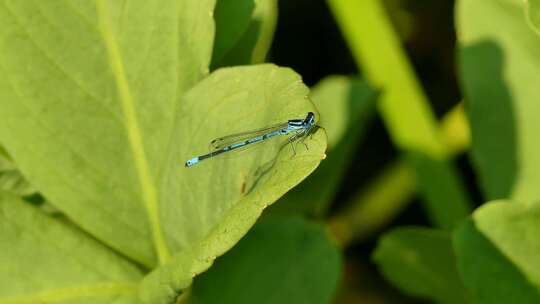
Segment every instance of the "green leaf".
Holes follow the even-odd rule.
[[[88,303],[140,303],[137,299],[137,288],[143,273],[137,267],[73,226],[47,216],[34,207],[24,202],[13,194],[0,191],[0,304],[67,303],[77,304]]]
[[[20,172],[8,157],[2,147],[0,147],[0,190],[12,192],[22,196],[26,196],[34,194],[36,191],[28,181],[24,178]]]
[[[472,212],[472,203],[467,194],[467,190],[461,180],[456,178],[460,173],[447,161],[436,160],[422,153],[408,153],[407,156],[415,166],[416,177],[424,199],[424,207],[429,218],[441,228],[451,229],[458,225],[460,221]]]
[[[47,1],[1,1],[0,6],[0,92],[1,122],[0,139],[23,173],[40,192],[79,225],[112,247],[146,266],[166,261],[169,254],[164,234],[159,213],[161,203],[168,194],[161,193],[160,184],[166,178],[162,172],[168,164],[164,151],[173,137],[172,130],[180,94],[208,72],[213,36],[212,1],[102,1]]]
[[[537,204],[521,204],[516,202],[502,201],[496,201],[483,206],[474,213],[472,218],[461,226],[454,234],[454,241],[460,269],[465,283],[470,289],[476,303],[488,303],[492,304],[503,303],[538,303],[540,299],[540,259],[537,254],[540,249],[540,241],[538,237],[540,233],[540,209]]]
[[[460,279],[452,246],[450,235],[446,231],[423,228],[398,228],[386,234],[381,238],[373,256],[374,259],[379,266],[385,277],[404,292],[411,295],[434,300],[438,303],[471,303],[468,295]]]
[[[215,8],[214,17],[216,25],[216,31],[212,59],[212,66],[221,61],[223,58],[240,39],[247,30],[255,7],[255,0],[217,0]]]
[[[329,76],[320,81],[311,91],[311,97],[321,113],[322,117],[320,124],[324,127],[328,134],[328,143],[329,149],[335,150],[348,138],[355,137],[355,133],[362,133],[364,129],[369,117],[373,114],[375,98],[378,92],[369,85],[366,81],[356,77],[349,77],[337,76]]]
[[[525,12],[528,19],[528,21],[532,29],[539,35],[540,35],[540,0],[525,0]]]
[[[229,303],[239,304],[256,302],[260,304],[270,303],[297,304],[304,303],[308,304],[330,303],[336,289],[340,275],[340,254],[335,245],[331,243],[323,226],[309,223],[299,219],[282,219],[270,217],[255,226],[237,246],[224,256],[216,261],[215,265],[207,272],[196,278],[191,290],[188,303],[195,304]]]
[[[252,21],[248,30],[237,45],[236,49],[248,49],[248,46],[253,45],[251,41],[255,40],[252,53],[251,62],[256,63],[264,63],[271,47],[278,18],[278,0],[256,0],[256,7]],[[253,37],[256,36],[256,40],[249,37]],[[242,46],[246,44],[246,48]]]
[[[243,65],[253,63],[260,63],[264,62],[271,45],[277,20],[277,0],[217,0],[215,16],[216,22],[216,38],[212,60],[212,68],[228,66]]]
[[[321,215],[325,212],[332,200],[352,159],[360,140],[365,132],[366,126],[374,112],[374,106],[377,92],[361,79],[342,76],[330,76],[318,83],[312,90],[310,96],[319,109],[322,118],[320,124],[327,132],[329,149],[327,158],[315,172],[297,187],[286,194],[279,203],[272,207],[272,211],[283,214],[300,212]]]
[[[153,273],[144,284],[145,301],[156,304],[162,296],[172,298],[180,290],[187,286],[192,276],[206,270],[217,256],[222,254],[238,241],[254,223],[264,209],[301,181],[317,167],[323,157],[326,146],[326,134],[320,129],[305,141],[310,150],[299,144],[296,148],[297,155],[293,157],[293,152],[286,138],[278,137],[263,143],[261,147],[205,161],[191,168],[182,168],[172,165],[165,168],[165,176],[178,176],[178,180],[164,181],[165,192],[180,200],[163,200],[161,214],[169,245],[179,255]],[[175,138],[182,140],[182,145],[176,145],[168,152],[173,165],[199,154],[207,153],[209,139],[286,121],[292,118],[304,118],[308,111],[317,112],[307,96],[308,90],[298,75],[291,70],[270,65],[227,68],[218,70],[202,81],[185,95],[178,116]],[[181,280],[176,278],[179,272],[187,276]],[[170,286],[163,282],[170,281]]]
[[[518,1],[498,0],[461,0],[458,7],[457,19],[460,49],[461,75],[470,118],[473,144],[472,155],[486,196],[490,199],[510,197],[518,201],[533,201],[540,197],[540,170],[540,143],[537,139],[540,131],[538,92],[536,84],[540,82],[540,40],[524,21],[522,6]]]
[[[207,152],[208,143],[212,138],[305,116],[308,111],[317,112],[308,98],[308,90],[297,74],[290,70],[269,65],[219,70],[206,78],[213,38],[212,1],[131,1],[61,2],[49,0],[37,2],[5,1],[0,3],[0,119],[3,123],[0,139],[23,173],[46,199],[67,215],[69,219],[117,251],[148,268],[160,266],[144,279],[139,295],[149,303],[170,303],[191,281],[192,277],[208,268],[216,257],[229,249],[249,230],[264,208],[297,184],[316,168],[323,157],[326,144],[325,132],[319,131],[306,140],[310,151],[299,145],[295,159],[285,138],[277,138],[256,151],[231,160],[220,157],[191,168],[183,167],[187,159]]]

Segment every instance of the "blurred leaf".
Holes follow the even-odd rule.
[[[473,211],[469,208],[472,204],[467,195],[467,190],[457,177],[460,173],[447,161],[436,160],[421,153],[409,153],[408,156],[413,161],[409,162],[415,165],[416,178],[418,182],[418,186],[423,194],[425,201],[424,207],[428,216],[438,227],[451,229],[458,225],[460,220]],[[465,204],[455,202],[466,202]]]
[[[227,66],[244,65],[252,63],[260,63],[264,62],[271,45],[277,20],[277,0],[217,0],[215,16],[216,22],[216,38],[212,60],[212,69]]]
[[[477,210],[471,219],[462,225],[454,234],[454,244],[457,255],[459,268],[465,283],[470,289],[476,303],[487,303],[491,304],[504,303],[540,303],[540,259],[538,255],[540,248],[540,209],[537,204],[522,204],[515,202],[499,201],[486,204]]]
[[[0,303],[20,304],[45,303],[104,303],[127,304],[140,303],[137,299],[137,287],[142,275],[138,268],[79,230],[42,214],[39,210],[24,202],[12,194],[0,192]]]
[[[216,26],[215,40],[213,49],[212,60],[212,66],[214,66],[216,62],[220,62],[223,58],[240,39],[247,30],[255,7],[255,0],[216,0],[214,15]]]
[[[526,14],[531,26],[536,33],[540,35],[540,0],[525,0],[525,6]]]
[[[7,191],[15,193],[22,196],[26,196],[34,194],[36,191],[30,184],[22,175],[12,162],[7,156],[7,153],[4,153],[3,148],[0,147],[0,191]]]
[[[256,43],[253,47],[252,57],[250,62],[257,63],[264,63],[271,47],[278,19],[278,0],[256,0],[256,9],[254,13],[253,19],[248,30],[237,45],[234,50],[244,49],[248,49],[247,46],[251,45],[252,37],[256,34]],[[241,46],[246,45],[246,48]]]
[[[310,96],[322,114],[320,125],[325,128],[328,134],[328,141],[329,149],[336,149],[346,138],[356,134],[347,134],[350,133],[358,133],[358,129],[363,131],[369,116],[373,114],[375,98],[378,92],[363,80],[356,77],[334,76],[329,76],[319,82],[312,90]]]
[[[279,203],[272,207],[272,211],[279,213],[305,213],[321,215],[325,212],[332,200],[353,157],[359,142],[364,134],[366,126],[374,111],[374,103],[377,92],[366,83],[358,78],[351,78],[343,76],[331,76],[324,79],[313,88],[310,96],[318,108],[321,114],[320,125],[327,131],[329,148],[328,156],[314,173],[298,186],[286,194]]]
[[[164,266],[155,271],[145,284],[145,299],[150,303],[155,303],[164,294],[171,298],[187,281],[176,284],[179,272],[190,277],[205,270],[217,256],[222,254],[238,241],[254,223],[264,209],[301,181],[317,167],[323,157],[326,146],[326,137],[323,131],[319,130],[306,140],[309,150],[298,144],[295,158],[286,138],[274,138],[247,152],[237,152],[235,157],[218,157],[201,163],[191,168],[179,168],[180,162],[207,151],[210,139],[285,121],[292,118],[304,118],[308,111],[317,111],[307,97],[308,90],[298,75],[291,70],[270,65],[224,68],[213,73],[198,84],[184,96],[178,116],[175,139],[181,139],[182,144],[169,151],[170,165],[165,168],[165,176],[178,176],[177,180],[165,181],[169,194],[181,199],[162,202],[162,217],[165,230],[169,232],[169,247],[181,252]],[[170,278],[171,286],[164,284]]]
[[[270,217],[256,225],[237,246],[224,256],[216,261],[215,265],[207,272],[195,279],[191,292],[189,304],[211,304],[215,303],[248,304],[256,302],[260,304],[288,303],[295,304],[317,304],[330,303],[336,289],[340,275],[340,253],[327,237],[324,227],[297,219],[279,219]]]
[[[374,260],[379,266],[385,277],[404,292],[411,295],[434,300],[438,303],[460,304],[471,303],[459,276],[449,233],[444,231],[424,228],[398,228],[386,234],[381,238],[373,256]]]
[[[537,140],[540,129],[538,93],[537,86],[540,80],[540,39],[526,26],[521,5],[518,1],[494,0],[460,0],[458,8],[457,23],[459,27],[461,72],[471,124],[473,142],[472,155],[486,196],[490,199],[511,197],[518,201],[533,201],[540,197],[540,169],[540,141]]]

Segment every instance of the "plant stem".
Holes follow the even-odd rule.
[[[471,208],[467,192],[449,161],[451,150],[446,147],[446,143],[419,82],[416,77],[398,38],[385,11],[381,0],[327,0],[342,30],[359,68],[373,85],[383,89],[379,103],[379,111],[394,143],[400,150],[414,157],[409,157],[410,166],[416,170],[415,175],[419,177],[418,187],[424,198],[425,207],[431,220],[435,226],[451,229],[453,225],[468,214]]]

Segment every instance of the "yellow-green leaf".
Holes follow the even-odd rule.
[[[140,269],[102,244],[90,238],[83,232],[66,223],[47,216],[38,209],[21,200],[13,194],[0,192],[0,304],[69,303],[78,304],[95,303],[136,304],[138,283],[142,276]]]
[[[464,91],[471,124],[472,138],[472,155],[484,191],[488,199],[512,198],[517,201],[536,201],[540,196],[540,169],[540,143],[537,139],[540,132],[540,122],[537,117],[540,110],[537,86],[540,81],[540,39],[527,25],[524,18],[522,5],[519,1],[499,0],[460,0],[457,13],[458,36],[460,47],[460,67]]]
[[[1,141],[22,172],[45,197],[85,229],[109,245],[146,266],[164,263],[169,255],[157,210],[163,195],[158,192],[166,159],[164,149],[169,143],[180,95],[208,72],[213,35],[212,0],[198,1],[102,1],[4,1],[0,2],[0,116],[3,126],[0,130]]]
[[[536,203],[522,204],[517,202],[503,201],[494,201],[483,206],[475,211],[471,219],[464,223],[454,233],[454,242],[459,268],[466,286],[470,289],[476,303],[482,304],[515,303],[536,303],[540,301],[540,259],[538,255],[540,244],[538,237],[540,230],[540,209]]]
[[[203,161],[191,168],[180,167],[189,158],[206,153],[211,139],[286,121],[292,118],[304,118],[307,112],[316,110],[307,96],[308,90],[298,75],[291,70],[270,65],[245,67],[225,68],[216,71],[202,81],[187,93],[182,100],[174,136],[181,144],[172,144],[168,156],[172,165],[165,168],[164,176],[175,177],[163,181],[162,190],[169,195],[161,202],[161,216],[169,247],[174,252],[178,252],[169,263],[155,270],[145,281],[142,288],[143,298],[149,303],[166,303],[189,285],[193,276],[207,269],[216,257],[222,254],[236,243],[254,223],[264,209],[301,181],[315,169],[323,157],[326,146],[326,136],[321,128],[311,137],[307,137],[305,142],[309,150],[301,144],[297,144],[295,157],[286,137],[273,138],[246,151],[232,152],[231,156],[223,155]]]

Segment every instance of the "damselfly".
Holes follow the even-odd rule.
[[[219,155],[225,153],[233,151],[237,149],[261,142],[278,135],[292,135],[288,140],[289,143],[293,143],[297,140],[302,138],[302,144],[306,134],[307,136],[315,125],[315,114],[309,111],[304,119],[295,119],[276,125],[256,130],[235,134],[219,138],[211,141],[212,150],[210,153],[193,158],[186,161],[185,166],[190,167],[195,165],[202,161]],[[294,145],[292,145],[293,151],[296,154]]]

